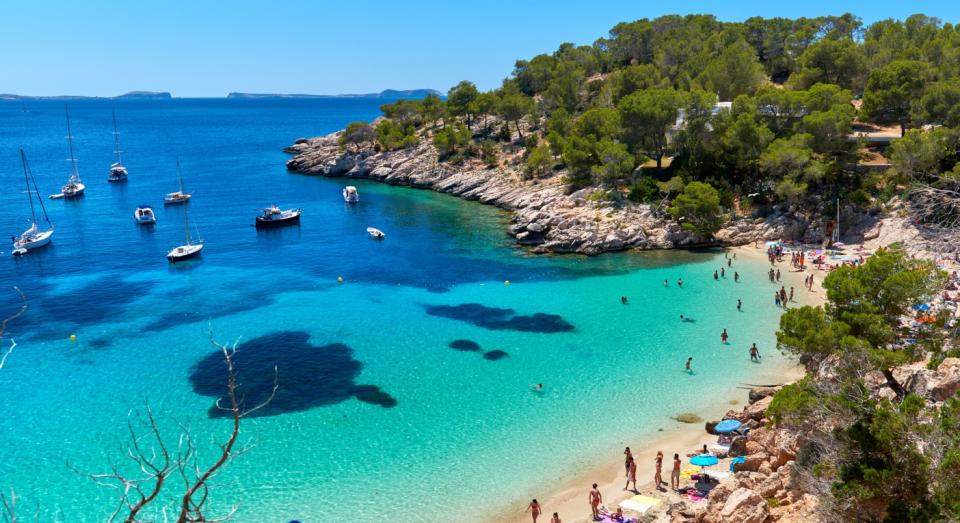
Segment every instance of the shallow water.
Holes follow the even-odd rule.
[[[221,512],[238,503],[237,521],[333,521],[348,513],[350,520],[444,521],[451,512],[473,522],[506,500],[547,494],[541,489],[627,438],[677,425],[669,417],[729,397],[738,383],[775,381],[785,364],[773,348],[777,317],[762,263],[735,262],[745,283],[711,279],[724,257],[718,252],[662,252],[582,257],[528,256],[505,233],[508,216],[498,210],[428,192],[358,181],[361,203],[348,207],[339,196],[345,182],[286,173],[281,148],[296,138],[329,132],[352,120],[375,118],[380,100],[207,100],[71,102],[71,115],[87,196],[78,202],[44,200],[57,229],[52,246],[17,260],[0,248],[0,303],[4,312],[16,309],[15,284],[27,295],[31,309],[8,329],[19,343],[0,373],[0,489],[15,488],[25,507],[41,504],[45,520],[100,521],[109,511],[114,494],[72,471],[101,472],[123,455],[125,426],[149,401],[170,441],[177,440],[177,421],[191,427],[208,459],[230,425],[212,407],[224,384],[221,364],[207,338],[208,325],[221,342],[239,339],[238,372],[249,403],[266,396],[276,373],[280,386],[274,402],[244,423],[242,440],[256,445],[219,476],[211,505]],[[0,103],[0,228],[18,234],[28,212],[16,147],[24,145],[43,194],[55,192],[68,175],[62,104],[50,102]],[[161,206],[161,196],[176,188],[174,161],[180,156],[187,190],[194,193],[189,216],[206,243],[200,261],[170,266],[163,255],[183,238],[183,208]],[[252,227],[256,209],[272,203],[305,209],[301,226],[259,233]],[[110,109],[116,108],[130,180],[124,185],[105,182],[112,151]],[[152,229],[136,226],[131,213],[139,203],[153,204],[160,220]],[[749,363],[747,348],[755,340],[765,356],[762,364]],[[388,238],[378,242],[365,235],[368,225],[384,229]],[[732,334],[729,347],[718,341],[722,327]],[[694,374],[682,371],[687,356],[694,356]],[[530,391],[533,383],[544,383],[542,395]],[[680,313],[697,321],[679,322]]]

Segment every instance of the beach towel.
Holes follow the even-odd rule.
[[[682,479],[691,479],[691,476],[699,472],[699,468],[694,466],[689,466],[689,465],[682,469],[680,475]]]
[[[650,509],[660,504],[662,500],[648,496],[638,495],[624,501],[619,504],[621,508],[642,514],[645,514]]]
[[[637,523],[638,520],[635,518],[626,517],[621,521],[616,520],[610,515],[601,515],[599,521],[605,523]]]

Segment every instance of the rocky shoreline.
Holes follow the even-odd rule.
[[[388,152],[344,152],[338,144],[339,131],[326,136],[299,140],[284,150],[295,155],[285,164],[290,171],[310,175],[369,179],[389,184],[432,190],[499,207],[512,213],[512,223],[508,231],[520,244],[527,246],[535,253],[575,253],[589,255],[632,249],[663,249],[718,245],[743,245],[754,241],[779,238],[818,242],[823,236],[824,228],[822,222],[812,222],[780,208],[765,218],[739,218],[729,223],[709,242],[682,228],[665,213],[646,204],[626,203],[618,206],[591,200],[589,189],[567,194],[562,183],[562,173],[534,181],[524,179],[515,158],[507,157],[492,169],[476,159],[457,166],[439,161],[437,152],[428,139],[422,139],[416,147]]]

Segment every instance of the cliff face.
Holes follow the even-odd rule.
[[[435,149],[425,137],[417,147],[389,152],[362,151],[357,153],[340,151],[337,140],[339,132],[322,137],[300,140],[284,150],[295,155],[286,165],[290,171],[311,175],[372,179],[386,183],[433,190],[496,206],[514,213],[509,232],[520,244],[530,246],[535,253],[576,253],[589,255],[629,249],[660,249],[703,245],[703,239],[683,229],[663,212],[652,209],[650,205],[626,203],[618,206],[589,200],[590,189],[566,195],[560,175],[533,181],[523,179],[517,160],[506,155],[497,167],[490,168],[477,161],[455,166],[439,161]],[[742,219],[732,222],[715,235],[724,244],[743,244],[759,239],[801,239],[809,232],[816,234],[819,230],[804,221],[783,212],[764,219]]]

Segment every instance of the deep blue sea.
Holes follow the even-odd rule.
[[[216,444],[228,435],[230,424],[211,407],[224,388],[225,370],[207,336],[238,345],[237,362],[242,392],[251,404],[270,391],[276,366],[279,389],[274,401],[243,424],[241,441],[253,447],[223,470],[211,495],[211,516],[237,505],[236,521],[446,521],[451,512],[473,522],[510,504],[546,494],[564,478],[654,431],[677,426],[669,417],[678,413],[715,411],[737,394],[738,383],[776,381],[785,364],[773,348],[777,320],[763,263],[735,262],[746,283],[711,279],[724,260],[721,252],[661,252],[594,257],[528,256],[505,232],[510,217],[502,211],[435,193],[358,181],[360,203],[347,206],[339,194],[346,181],[290,174],[282,148],[300,137],[326,134],[354,120],[371,120],[379,114],[380,99],[257,100],[177,99],[166,101],[69,101],[80,174],[87,187],[84,199],[43,201],[56,228],[51,246],[14,259],[7,241],[0,248],[0,313],[17,310],[17,286],[30,303],[27,314],[9,325],[2,351],[17,342],[0,372],[0,491],[15,490],[23,506],[40,507],[42,521],[103,521],[113,508],[117,494],[78,473],[106,472],[114,462],[135,473],[124,461],[128,421],[141,433],[145,404],[149,403],[169,444],[175,448],[183,424],[195,436],[203,463],[215,459]],[[0,102],[0,231],[9,237],[26,229],[29,212],[18,152],[23,146],[43,196],[57,191],[70,175],[63,102]],[[190,222],[206,245],[200,260],[170,266],[164,254],[183,240],[183,206],[163,207],[162,195],[177,189],[176,163],[179,157],[189,202]],[[253,226],[258,207],[303,207],[301,225],[259,232]],[[106,182],[113,149],[111,110],[116,111],[129,181],[118,185]],[[138,204],[152,204],[159,220],[152,228],[136,225],[132,213]],[[756,341],[766,356],[762,365],[749,363],[747,347]],[[174,501],[177,483],[171,482],[158,506]],[[369,225],[387,232],[383,242],[367,237]],[[731,332],[731,346],[718,342],[722,327]],[[686,357],[694,356],[694,374],[682,371]],[[532,393],[533,383],[544,383],[544,393]],[[680,324],[679,313],[698,321]]]

